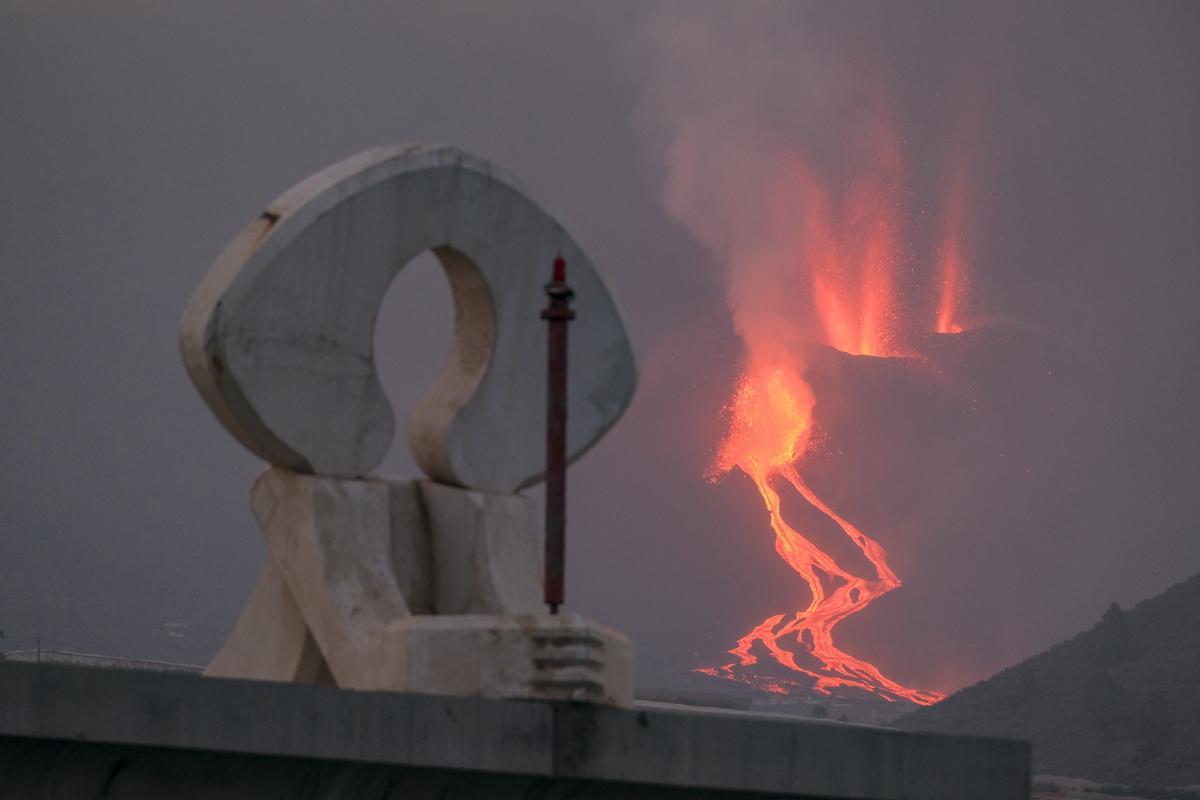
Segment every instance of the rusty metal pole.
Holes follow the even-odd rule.
[[[540,317],[548,322],[547,417],[545,495],[545,601],[554,615],[564,600],[567,413],[568,324],[576,315],[570,307],[574,292],[566,283],[565,262],[560,255],[553,263],[552,279],[543,287],[550,301]]]

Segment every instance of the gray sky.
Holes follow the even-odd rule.
[[[935,352],[936,372],[830,362],[812,380],[829,400],[818,412],[832,444],[809,465],[814,482],[890,550],[905,586],[838,629],[846,646],[913,684],[950,690],[1091,625],[1109,601],[1134,602],[1200,570],[1197,270],[1200,7],[1193,4],[1062,3],[978,8],[916,3],[701,7],[695,4],[435,3],[411,4],[6,2],[0,9],[0,386],[0,479],[0,630],[69,647],[196,662],[209,658],[231,625],[266,557],[245,501],[259,464],[218,427],[187,380],[177,355],[176,328],[185,300],[224,244],[273,197],[309,173],[366,147],[406,140],[446,141],[494,161],[529,184],[604,269],[642,353],[642,388],[624,422],[572,472],[569,604],[632,635],[644,679],[712,662],[752,624],[803,601],[800,583],[776,557],[759,501],[744,477],[704,482],[740,353],[724,298],[725,267],[664,209],[663,72],[684,57],[701,104],[746,90],[768,127],[837,142],[845,119],[812,108],[805,86],[841,93],[859,73],[874,75],[894,111],[907,158],[912,272],[917,272],[947,152],[971,149],[976,307],[1007,326]],[[449,336],[448,290],[426,257],[404,272],[387,299],[377,342],[386,384],[402,414],[435,374]],[[668,34],[679,26],[717,26],[711,59],[679,51]],[[774,79],[731,86],[718,67],[761,63],[766,53]],[[956,122],[972,103],[980,120],[968,136]],[[387,468],[412,471],[401,451]]]

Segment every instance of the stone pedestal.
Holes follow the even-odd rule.
[[[346,688],[512,698],[576,700],[628,707],[632,702],[632,646],[621,633],[577,615],[546,615],[541,604],[541,519],[536,496],[482,493],[423,481],[378,479],[349,480],[305,475],[273,466],[255,482],[251,505],[270,548],[270,560],[232,635],[205,673],[212,676],[332,683]]]
[[[589,702],[630,708],[633,701],[632,645],[620,632],[577,615],[542,615],[435,615],[410,617],[391,626],[386,637],[397,658],[389,667],[386,686],[354,688],[385,688],[434,694]]]

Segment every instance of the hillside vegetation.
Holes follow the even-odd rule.
[[[1148,786],[1200,785],[1200,578],[1199,574],[1126,611],[1113,603],[1093,628],[973,686],[964,689],[936,705],[903,716],[893,724],[906,729],[1010,737],[1033,741],[1035,772],[1082,777],[1097,781]]]

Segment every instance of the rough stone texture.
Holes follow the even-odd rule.
[[[344,480],[307,476],[272,467],[258,478],[252,494],[252,506],[270,548],[273,567],[279,572],[339,686],[386,689],[398,655],[388,645],[387,628],[411,613],[396,578],[393,559],[403,562],[404,556],[393,556],[391,523],[396,519],[423,527],[417,491],[411,481],[398,487],[379,480]],[[398,512],[390,506],[394,498],[410,512]]]
[[[404,673],[393,681],[409,691],[483,697],[564,700],[628,707],[633,705],[633,647],[622,633],[577,615],[525,615],[440,615],[413,617],[394,625],[393,632],[402,637],[399,645],[404,656]]]
[[[928,734],[745,713],[645,708],[626,710],[583,704],[355,692],[323,687],[0,662],[0,785],[12,797],[155,797],[467,798],[752,797],[757,795],[894,800],[1022,800],[1029,794],[1029,746],[1023,742]]]
[[[510,179],[485,162],[444,146],[403,145],[366,151],[319,172],[285,193],[229,245],[197,290],[182,319],[181,346],[188,373],[213,412],[239,441],[272,464],[303,472],[350,477],[367,474],[382,460],[393,440],[394,418],[375,371],[373,337],[378,308],[395,274],[418,253],[431,248],[446,270],[454,295],[456,323],[452,351],[442,373],[409,421],[410,446],[420,467],[438,482],[505,493],[540,480],[544,462],[545,330],[539,315],[548,268],[557,253],[567,260],[578,316],[571,329],[568,454],[576,459],[612,426],[631,400],[636,382],[635,358],[620,315],[599,274],[568,234]]]
[[[437,572],[433,556],[433,541],[444,533],[431,525],[421,490],[422,481],[383,479],[388,491],[390,546],[394,578],[410,612],[414,614],[434,614],[434,583]]]
[[[460,489],[422,480],[420,490],[431,532],[434,571],[437,576],[433,608],[440,614],[529,614],[543,612],[544,517],[543,507],[536,496],[485,493]]]
[[[301,474],[273,466],[257,479],[250,502],[270,548],[271,560],[228,642],[205,673],[211,676],[330,683],[349,688],[533,699],[566,699],[625,706],[632,704],[633,648],[621,633],[576,615],[541,614],[541,516],[534,496],[488,494],[420,481],[328,478]],[[438,613],[412,615],[413,608],[431,609]]]

